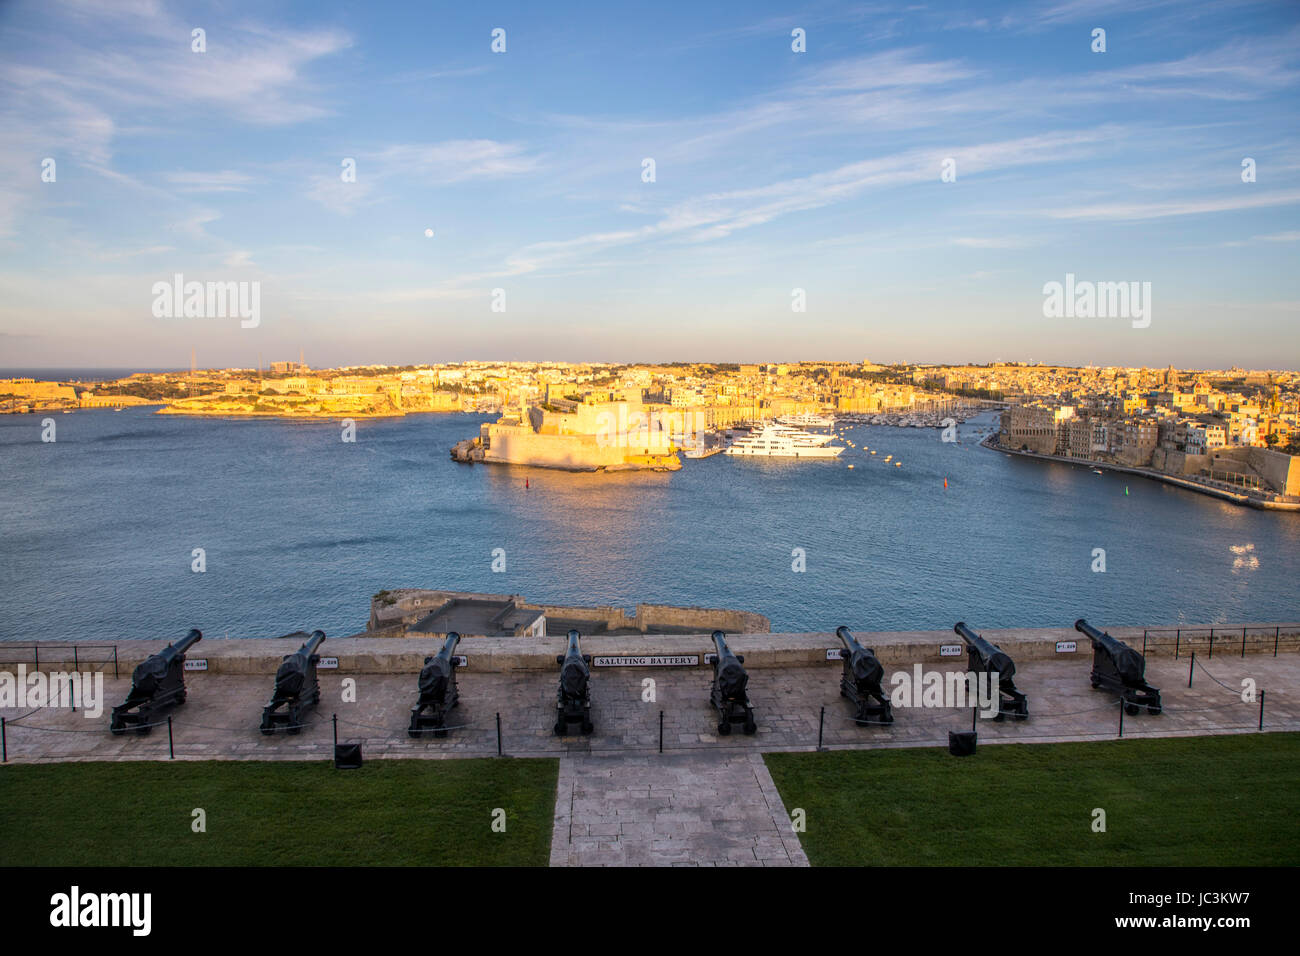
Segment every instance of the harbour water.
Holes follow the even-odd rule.
[[[210,637],[268,637],[316,627],[338,637],[364,629],[371,594],[384,588],[425,587],[521,594],[534,601],[631,607],[642,602],[750,609],[769,616],[776,631],[830,630],[842,623],[863,631],[947,628],[961,618],[975,627],[1068,626],[1080,615],[1103,624],[1206,624],[1300,619],[1300,515],[1259,512],[1147,480],[1010,457],[976,444],[995,424],[987,413],[960,426],[960,443],[943,443],[938,430],[857,425],[839,429],[854,445],[839,458],[819,461],[712,456],[670,473],[575,474],[517,467],[456,465],[447,456],[453,442],[475,433],[484,416],[433,414],[357,422],[356,443],[342,442],[340,423],[187,418],[137,408],[56,414],[57,442],[41,442],[41,416],[0,415],[1,641],[173,639],[198,626]],[[506,571],[492,572],[494,549],[504,549]],[[203,548],[206,571],[192,571],[196,548]],[[1098,573],[1095,549],[1104,549],[1105,571]]]

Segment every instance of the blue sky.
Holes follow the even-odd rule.
[[[436,4],[18,0],[0,5],[0,366],[183,366],[246,365],[305,353],[310,364],[453,361],[457,359],[1039,361],[1078,364],[1300,367],[1300,3],[1144,1],[988,4],[698,3]],[[1139,330],[1123,319],[1044,319],[1042,286],[1070,273],[1083,280],[1152,282],[1152,324]],[[188,280],[260,282],[262,324],[249,330],[232,318],[154,318],[152,285],[178,272]],[[340,181],[342,159],[356,159],[356,183]],[[1257,182],[1241,182],[1242,158],[1256,160]],[[206,30],[206,53],[191,52],[192,28]],[[491,30],[506,30],[506,53],[491,52]],[[806,30],[807,53],[791,51],[793,28]],[[791,312],[792,289],[805,289],[807,312]],[[41,182],[44,158],[56,159],[57,181]],[[1106,29],[1106,53],[1091,52],[1095,27]],[[494,288],[505,289],[506,312],[490,311]],[[956,182],[939,179],[947,157],[956,159]],[[644,158],[655,159],[656,182],[641,181]]]

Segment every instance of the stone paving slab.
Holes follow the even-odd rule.
[[[615,754],[567,755],[561,759],[550,865],[808,866],[808,861],[791,826],[790,818],[759,752],[633,755]]]

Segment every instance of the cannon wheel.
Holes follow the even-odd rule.
[[[565,735],[567,728],[567,722],[562,719],[558,719],[553,728],[553,732],[557,735],[561,736]]]
[[[1133,716],[1139,713],[1141,708],[1137,704],[1127,703],[1125,706],[1125,710],[1128,715]]]
[[[594,730],[594,724],[591,720],[583,719],[581,726],[581,733],[584,735],[590,735]]]
[[[1148,705],[1148,713],[1152,715],[1159,715],[1162,711],[1162,707],[1159,705]]]
[[[1096,689],[1096,688],[1100,687],[1101,682],[1095,678],[1091,678],[1090,681],[1092,688]]]
[[[753,735],[756,731],[756,722],[751,718],[746,720],[743,726],[744,733],[748,735]]]
[[[724,720],[717,725],[717,728],[719,735],[726,736],[730,734],[731,730],[730,724],[728,721]]]

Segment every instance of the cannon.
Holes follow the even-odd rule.
[[[1010,657],[997,646],[986,640],[962,622],[958,622],[953,630],[965,640],[968,653],[968,670],[972,673],[985,673],[998,676],[999,708],[994,720],[1000,721],[1009,716],[1019,719],[1028,718],[1027,697],[1014,686],[1015,665]]]
[[[1120,641],[1088,624],[1085,619],[1075,621],[1075,629],[1089,637],[1094,653],[1090,680],[1093,688],[1101,687],[1119,694],[1128,715],[1136,715],[1145,706],[1150,714],[1159,714],[1162,709],[1159,690],[1149,685],[1144,678],[1145,660],[1142,654]]]
[[[122,735],[128,727],[135,727],[140,734],[149,734],[154,717],[169,707],[184,704],[186,697],[184,673],[185,652],[203,637],[199,629],[191,629],[185,638],[152,655],[136,667],[132,676],[132,687],[125,701],[111,711],[110,730],[115,735]]]
[[[557,718],[554,727],[555,734],[564,736],[570,723],[580,722],[581,734],[591,734],[594,728],[591,718],[590,681],[589,665],[592,656],[581,654],[578,631],[574,629],[568,632],[568,645],[566,653],[556,657],[557,661],[561,666],[557,695]]]
[[[316,652],[327,637],[323,631],[315,630],[309,636],[304,632],[297,632],[289,637],[308,637],[298,651],[284,657],[276,673],[273,695],[263,710],[260,729],[263,734],[273,734],[277,726],[284,725],[289,734],[297,734],[301,728],[307,710],[319,703],[320,693],[317,672],[319,656]]]
[[[855,705],[855,721],[860,725],[871,722],[891,724],[894,720],[891,703],[882,688],[883,667],[872,651],[857,642],[849,628],[841,625],[836,632],[844,647],[840,654],[843,666],[840,684],[840,694]]]
[[[410,725],[408,732],[410,737],[417,738],[425,731],[432,730],[435,737],[446,737],[445,723],[447,715],[458,704],[458,691],[455,670],[459,663],[452,654],[461,638],[458,632],[449,632],[442,648],[437,655],[426,657],[418,679],[419,696],[416,705],[412,707]]]
[[[743,722],[743,729],[746,734],[753,734],[756,730],[752,706],[747,695],[748,676],[743,664],[743,656],[736,655],[728,646],[723,631],[715,630],[712,637],[716,650],[713,660],[713,678],[711,692],[711,703],[718,711],[720,719],[717,728],[720,735],[730,735],[732,723]]]

